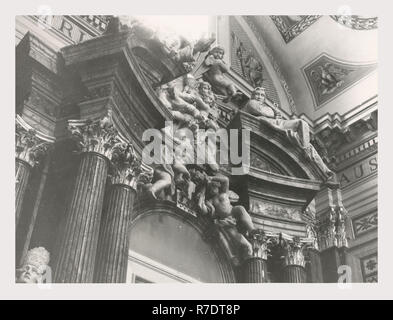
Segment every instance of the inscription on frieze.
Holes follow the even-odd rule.
[[[51,15],[42,15],[40,16],[30,16],[43,28],[51,29],[56,32],[61,34],[71,40],[75,43],[79,43],[86,40],[90,39],[97,35],[88,28],[82,28],[82,24],[76,20],[83,20],[96,30],[96,33],[99,34],[103,32],[106,28],[107,24],[106,20],[97,16],[73,16]]]
[[[374,156],[369,157],[362,161],[344,170],[338,174],[338,180],[340,183],[341,187],[344,187],[369,176],[377,171],[378,167],[377,158],[377,154],[372,155]]]

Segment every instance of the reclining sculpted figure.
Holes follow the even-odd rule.
[[[293,119],[289,120],[283,119],[280,110],[275,106],[271,106],[266,103],[266,94],[265,89],[261,87],[256,87],[252,93],[251,98],[242,110],[258,118],[262,122],[285,134],[290,140],[294,142],[302,148],[309,159],[315,162],[326,175],[330,178],[335,174],[328,168],[314,147],[310,142],[309,126],[303,119]]]

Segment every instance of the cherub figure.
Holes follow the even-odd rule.
[[[203,100],[198,89],[199,88],[199,84],[195,79],[191,77],[187,77],[184,82],[185,86],[182,92],[179,92],[179,97],[191,104],[195,105],[198,110],[205,116],[209,113],[210,109],[210,105]]]
[[[194,101],[192,96],[187,94],[182,94],[178,88],[172,83],[170,83],[164,87],[157,88],[157,93],[160,101],[170,110],[175,120],[181,124],[189,125],[189,124],[203,120],[203,116],[201,112],[193,103]]]
[[[180,188],[184,190],[187,189],[190,179],[190,174],[185,165],[194,161],[190,158],[193,156],[191,151],[193,147],[186,135],[182,134],[182,129],[177,130],[177,136],[173,139],[179,144],[174,148],[174,152],[171,152],[167,146],[163,145],[162,146],[160,159],[154,164],[154,171],[152,179],[152,183],[146,185],[145,187],[152,198],[156,199],[159,198],[172,198],[176,191],[176,187]]]
[[[215,130],[215,131],[219,129],[219,127],[217,123],[218,115],[218,111],[215,104],[215,96],[209,83],[205,81],[203,81],[199,83],[198,87],[198,91],[199,95],[202,99],[209,107],[208,111],[202,115],[206,116],[205,125],[208,128]]]
[[[175,121],[178,123],[185,124],[183,123],[187,124],[191,123],[194,119],[192,115],[175,110],[172,107],[172,105],[167,88],[162,87],[158,87],[160,88],[157,88],[157,94],[159,99],[171,112],[173,116]]]
[[[198,194],[198,206],[202,214],[209,215],[216,220],[217,224],[225,229],[228,234],[237,245],[245,256],[251,256],[253,252],[252,244],[245,238],[251,231],[255,229],[254,225],[250,216],[244,207],[239,205],[235,206],[232,206],[230,199],[229,181],[227,177],[217,175],[212,177],[206,176],[207,184],[203,186]]]
[[[210,68],[205,74],[206,77],[209,82],[218,92],[226,97],[222,102],[227,102],[237,94],[237,90],[233,82],[228,79],[224,76],[225,73],[229,73],[230,69],[228,65],[224,62],[223,58],[225,52],[223,48],[219,46],[212,48],[207,55],[204,62],[205,66]]]

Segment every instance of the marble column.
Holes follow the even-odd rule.
[[[305,266],[305,260],[303,251],[306,245],[297,238],[295,236],[293,240],[288,240],[284,241],[284,248],[285,254],[284,259],[283,282],[288,283],[305,283],[307,280],[307,276]]]
[[[47,151],[50,144],[51,143],[38,137],[36,131],[21,125],[22,120],[17,118],[16,127],[16,153],[15,176],[16,180],[15,193],[15,222],[17,227],[19,223],[22,209],[23,201],[31,173],[33,168]]]
[[[113,147],[119,143],[118,131],[113,126],[110,113],[104,117],[96,121],[86,120],[69,120],[68,128],[79,147],[81,154],[81,159],[77,173],[75,185],[71,195],[70,201],[65,213],[65,222],[63,231],[60,237],[57,260],[55,266],[54,282],[65,283],[93,283],[94,269],[105,189],[107,175]]]
[[[268,250],[268,245],[270,242],[269,238],[265,235],[263,231],[257,229],[250,234],[249,240],[252,245],[253,249],[252,256],[248,257],[243,263],[243,281],[246,283],[263,283],[268,282],[267,269],[267,261],[269,249]]]
[[[132,214],[133,204],[136,192],[135,180],[140,167],[134,153],[131,145],[125,143],[114,149],[112,157],[112,164],[110,176],[111,180],[111,185],[108,189],[106,200],[107,204],[102,217],[96,261],[94,282],[103,283],[125,283],[126,277],[128,257],[129,239],[129,232]]]

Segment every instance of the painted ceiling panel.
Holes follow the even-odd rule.
[[[313,97],[314,105],[315,109],[318,109],[334,98],[350,88],[363,78],[373,71],[377,69],[377,63],[365,64],[357,64],[341,61],[324,53],[304,67],[302,70]]]
[[[266,43],[280,69],[293,96],[298,114],[305,114],[312,119],[316,119],[328,112],[343,114],[355,108],[371,97],[378,94],[377,72],[378,50],[378,36],[377,21],[376,17],[350,16],[338,18],[334,16],[252,16],[243,18],[254,32]]]

